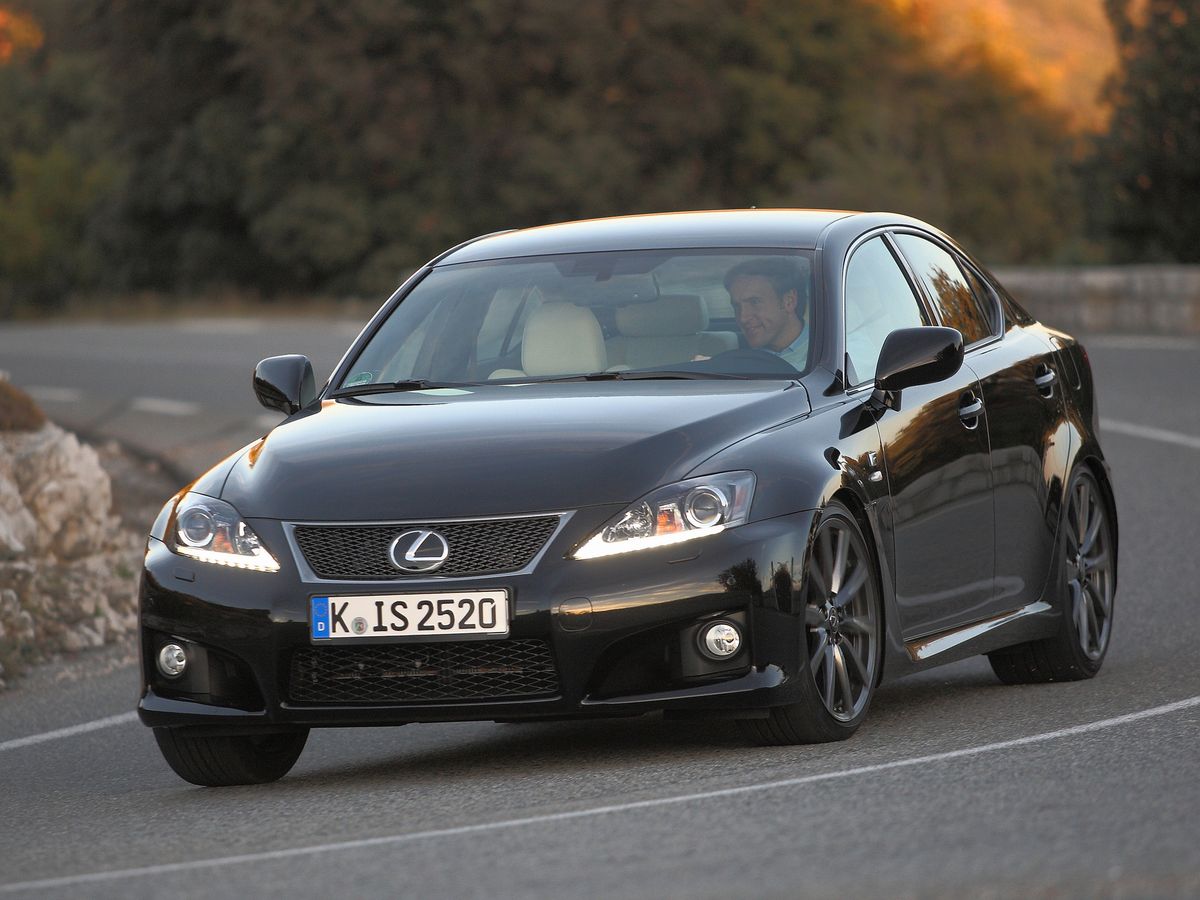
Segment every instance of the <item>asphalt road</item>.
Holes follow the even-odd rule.
[[[149,731],[131,719],[137,682],[133,665],[116,650],[43,671],[0,699],[0,894],[88,897],[326,895],[507,897],[948,896],[1200,896],[1200,608],[1196,512],[1200,495],[1200,339],[1100,337],[1087,341],[1098,378],[1107,452],[1114,469],[1121,524],[1121,578],[1112,646],[1102,673],[1089,683],[1002,687],[982,659],[965,661],[882,687],[863,730],[846,744],[775,749],[748,747],[728,723],[672,723],[658,719],[524,725],[458,724],[315,732],[293,773],[272,786],[214,790],[192,788],[161,762]],[[62,420],[171,452],[182,467],[199,466],[198,453],[242,442],[264,427],[249,387],[249,370],[261,355],[306,351],[326,373],[356,328],[344,323],[287,323],[246,331],[227,322],[178,326],[9,326],[0,333],[0,366]]]

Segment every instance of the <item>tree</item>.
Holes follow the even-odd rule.
[[[1107,88],[1113,111],[1109,132],[1099,141],[1092,174],[1094,182],[1106,190],[1098,191],[1094,214],[1114,240],[1114,254],[1122,259],[1200,261],[1200,156],[1200,3],[1195,0],[1147,0],[1135,18],[1129,0],[1107,0],[1107,8],[1120,50],[1120,69]]]

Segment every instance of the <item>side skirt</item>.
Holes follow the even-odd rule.
[[[1048,615],[1054,610],[1050,603],[1040,600],[1019,609],[974,623],[906,642],[905,648],[913,664],[940,664],[984,653],[1014,644],[1047,636],[1052,630],[1056,617]]]

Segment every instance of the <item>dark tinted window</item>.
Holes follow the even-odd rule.
[[[955,259],[945,250],[933,242],[911,234],[897,234],[897,241],[917,276],[925,286],[939,316],[942,325],[958,329],[963,334],[964,344],[968,345],[987,338],[993,333],[991,317],[985,313]]]
[[[999,299],[996,293],[974,270],[970,265],[960,260],[960,266],[981,310],[984,312],[990,333],[996,333],[1002,329],[1002,316],[1000,312]]]
[[[848,383],[856,385],[874,379],[878,357],[885,338],[893,330],[926,324],[918,300],[892,253],[882,238],[874,238],[862,244],[854,253],[847,268],[845,292],[845,316],[847,368]]]

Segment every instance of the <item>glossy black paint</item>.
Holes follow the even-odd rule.
[[[149,541],[141,590],[143,669],[142,719],[149,725],[230,730],[460,720],[635,714],[651,709],[749,716],[796,699],[797,679],[805,677],[802,588],[819,511],[836,497],[856,514],[879,566],[885,629],[884,678],[1050,634],[1062,611],[1057,544],[1065,481],[1077,466],[1093,470],[1116,518],[1108,472],[1098,441],[1090,367],[1077,342],[1010,311],[1002,288],[946,236],[918,221],[894,215],[796,211],[743,211],[605,220],[498,234],[456,247],[429,266],[532,254],[657,247],[798,247],[818,250],[817,302],[841,304],[847,258],[861,241],[894,230],[917,231],[979,270],[1006,306],[996,339],[965,349],[931,326],[928,346],[898,354],[893,373],[922,371],[920,378],[890,382],[896,403],[878,404],[873,387],[846,385],[841,315],[827,316],[810,344],[815,363],[804,377],[751,381],[660,381],[482,386],[454,397],[402,393],[332,400],[327,387],[306,404],[301,377],[292,415],[263,438],[220,463],[190,488],[231,502],[280,561],[279,573],[243,572],[183,559],[165,544],[166,515]],[[280,692],[289,652],[308,645],[307,604],[311,595],[445,589],[449,580],[429,577],[384,583],[306,582],[290,551],[283,522],[362,521],[405,522],[529,513],[571,513],[532,573],[456,581],[509,589],[515,601],[510,635],[548,638],[562,675],[560,696],[540,700],[379,706],[309,706],[290,704]],[[754,471],[758,485],[748,524],[688,544],[595,560],[572,560],[568,554],[625,505],[662,484],[736,469]],[[732,668],[703,671],[678,658],[700,622],[732,615],[748,625],[747,646]],[[154,673],[152,659],[166,637],[193,642],[222,664],[218,673],[187,691]],[[414,273],[363,330],[331,377],[338,384],[363,343],[430,268]],[[263,376],[290,405],[296,365]],[[1032,609],[997,627],[975,627],[1008,613]],[[644,666],[648,651],[679,663]],[[1058,376],[1048,397],[1042,382],[1047,366]]]
[[[305,356],[294,354],[265,358],[256,366],[253,377],[253,385],[256,396],[261,404],[267,408],[279,410],[290,416],[316,399],[315,376],[310,362]]]
[[[961,367],[963,360],[962,335],[954,329],[934,326],[894,330],[885,340],[881,349],[876,374],[876,387],[883,392],[897,392],[906,388],[943,381],[955,375]]]

